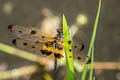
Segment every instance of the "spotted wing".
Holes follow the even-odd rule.
[[[75,43],[77,42],[72,42],[72,50],[75,58],[79,60],[83,60],[81,61],[85,60],[85,56],[87,56],[81,52],[83,51],[85,46],[84,45],[83,43],[79,44]]]
[[[25,28],[21,26],[13,25],[9,25],[8,28],[9,30],[15,34],[16,34],[16,36],[25,40],[27,40],[35,42],[40,41],[41,42],[52,41],[53,39],[53,38],[42,33],[38,32],[35,30],[29,28]]]
[[[89,57],[84,53],[83,52],[83,51],[85,47],[86,46],[82,43],[79,44],[75,42],[73,42],[73,52],[76,59],[80,61],[85,62],[86,58],[88,58],[88,61],[85,63],[90,64],[91,62],[91,57]]]
[[[35,42],[30,41],[19,38],[16,39],[15,38],[12,42],[14,45],[18,47],[28,51],[31,52],[38,54],[42,56],[47,56],[49,55],[45,55],[44,52],[40,51],[46,49],[45,47],[44,49],[45,43]],[[49,47],[49,50],[50,51],[53,51],[51,50],[50,49]],[[51,52],[50,56],[52,54]]]

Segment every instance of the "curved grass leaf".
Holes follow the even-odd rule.
[[[38,60],[38,56],[34,54],[26,52],[27,51],[20,50],[12,47],[4,44],[2,43],[0,43],[0,51],[2,51],[12,55],[16,55],[17,56],[25,59],[30,61],[37,62]]]
[[[102,0],[99,0],[99,4],[96,18],[94,25],[93,33],[92,36],[89,48],[88,53],[87,57],[88,56],[86,59],[86,63],[88,61],[91,54],[91,51],[94,44],[96,34],[98,21],[100,13],[101,1]],[[83,71],[81,80],[85,80],[88,67],[88,64],[85,64],[84,69]]]

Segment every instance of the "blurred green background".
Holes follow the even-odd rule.
[[[22,26],[34,26],[38,28],[43,27],[47,25],[48,27],[54,25],[52,26],[54,27],[59,26],[62,24],[60,22],[62,18],[62,14],[64,13],[67,19],[68,23],[68,24],[71,28],[73,27],[72,31],[74,34],[74,27],[75,25],[75,29],[74,40],[80,43],[79,41],[82,41],[85,45],[85,49],[82,53],[87,53],[91,36],[92,31],[97,11],[98,4],[98,0],[0,0],[0,42],[9,45],[13,46],[11,42],[15,37],[15,35],[14,35],[8,31],[7,26],[11,24],[14,24]],[[119,48],[120,42],[120,16],[120,9],[119,11],[120,5],[119,6],[120,1],[118,0],[102,0],[101,11],[98,27],[95,44],[95,61],[106,62],[119,62],[120,60],[120,56],[119,51],[120,53],[120,46]],[[0,52],[0,65],[5,64],[7,64],[7,69],[13,69],[18,67],[22,67],[22,66],[31,64],[31,62],[15,56],[6,54],[4,52]],[[117,70],[96,70],[94,74],[95,74],[96,80],[120,80],[120,70],[116,69]],[[47,24],[45,20],[49,20]],[[52,30],[54,30],[55,31],[56,30],[52,28]],[[2,70],[1,68],[0,66],[0,70]],[[59,71],[57,74],[59,75]],[[52,25],[48,25],[51,24],[53,24]]]

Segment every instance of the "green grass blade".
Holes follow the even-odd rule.
[[[101,0],[99,0],[99,4],[97,13],[96,20],[95,20],[93,32],[91,40],[89,49],[88,54],[89,57],[91,52],[91,51],[94,44],[96,34],[98,21],[99,20],[100,10],[101,4]]]
[[[94,45],[92,48],[92,54],[91,58],[90,71],[89,76],[89,80],[93,80],[93,65],[94,61],[93,63],[94,59]]]
[[[18,68],[17,68],[10,70],[8,70],[0,72],[0,80],[10,80],[11,79],[20,77],[25,75],[29,75],[34,73],[38,71],[39,68],[38,65],[28,65],[30,66],[26,66]],[[17,75],[16,76],[16,74],[17,74]]]
[[[102,0],[99,0],[99,4],[96,18],[94,25],[94,27],[92,36],[89,48],[88,53],[87,57],[88,56],[87,59],[86,57],[86,62],[90,59],[88,57],[90,57],[91,53],[91,50],[94,44],[96,34],[98,21],[100,13],[101,1]],[[85,64],[84,69],[83,71],[81,80],[85,80],[88,67],[88,64]]]
[[[15,55],[21,57],[30,61],[37,62],[38,58],[38,56],[34,54],[26,52],[27,51],[20,50],[12,47],[4,44],[2,43],[0,43],[0,51],[6,52],[7,53],[11,55]]]
[[[74,70],[73,57],[72,52],[69,51],[70,48],[72,51],[72,44],[67,44],[69,43],[67,42],[72,40],[71,37],[68,25],[67,26],[67,22],[65,17],[63,14],[63,27],[64,41],[64,46],[66,58],[66,62],[67,72],[67,80],[74,80],[75,76],[74,75]]]

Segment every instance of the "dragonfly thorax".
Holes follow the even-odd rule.
[[[60,28],[58,28],[57,31],[57,35],[56,36],[60,38],[63,38],[63,30]]]

